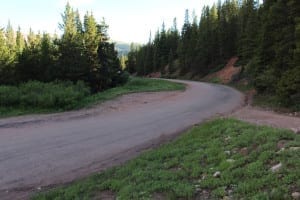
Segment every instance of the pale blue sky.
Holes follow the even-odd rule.
[[[86,11],[93,11],[93,12],[98,22],[104,17],[109,26],[109,34],[112,40],[118,41],[146,43],[148,39],[150,30],[154,33],[161,25],[164,20],[167,27],[171,26],[174,17],[176,17],[178,22],[178,27],[181,27],[184,17],[185,9],[189,9],[191,13],[194,9],[198,17],[200,16],[202,7],[205,5],[211,5],[218,0],[132,0],[69,0],[69,1],[73,8],[78,8],[82,17]],[[55,29],[59,34],[58,23],[61,22],[61,14],[64,10],[67,0],[0,0],[1,4],[0,11],[0,27],[5,27],[9,19],[10,20],[15,30],[19,24],[23,32],[27,32],[30,26],[35,31],[54,33]]]

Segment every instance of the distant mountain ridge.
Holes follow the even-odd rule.
[[[115,48],[117,51],[119,56],[127,56],[128,52],[129,54],[130,48],[130,44],[125,42],[114,41],[116,42],[114,42],[115,44]]]

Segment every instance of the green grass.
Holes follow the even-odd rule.
[[[300,147],[300,135],[295,134],[290,131],[252,125],[232,119],[218,119],[193,128],[175,141],[162,146],[158,149],[149,151],[122,166],[116,167],[72,184],[43,193],[38,194],[31,199],[40,200],[97,199],[102,191],[112,191],[118,199],[149,199],[158,196],[168,199],[200,199],[200,197],[206,197],[210,199],[222,199],[227,197],[233,199],[291,199],[291,193],[296,191],[300,192],[300,151],[291,149],[290,147]],[[271,172],[270,168],[281,161],[283,167],[277,172]],[[278,146],[279,141],[284,144],[285,150],[281,152]],[[220,171],[220,177],[212,176],[216,171]]]
[[[94,105],[114,98],[121,95],[130,93],[141,92],[151,92],[179,90],[184,90],[185,86],[179,83],[175,83],[163,80],[158,80],[142,78],[131,78],[125,85],[117,87],[92,95],[89,94],[83,84],[79,84],[72,86],[62,83],[56,84],[52,83],[46,84],[35,82],[26,83],[24,87],[20,88],[9,86],[0,86],[0,117],[14,116],[27,114],[60,112],[70,110],[78,109]]]
[[[222,80],[218,77],[214,77],[209,80],[208,81],[208,82],[216,84],[222,84]]]
[[[131,78],[128,83],[127,83],[123,86],[113,88],[97,94],[90,96],[86,98],[76,106],[80,107],[79,108],[95,104],[96,103],[103,102],[114,98],[124,94],[142,92],[155,92],[166,91],[183,90],[185,89],[185,85],[180,83],[176,83],[168,81],[156,79],[138,78],[134,77],[136,78]]]

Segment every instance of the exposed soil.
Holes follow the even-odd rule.
[[[115,200],[116,198],[116,194],[111,191],[100,191],[102,192],[98,192],[97,195],[96,193],[92,200]]]
[[[230,83],[234,78],[234,76],[238,75],[241,71],[242,68],[240,67],[236,67],[234,66],[238,59],[238,57],[234,57],[230,59],[225,67],[219,71],[214,73],[210,74],[203,79],[208,81],[214,78],[216,78],[220,79],[221,83],[226,84]]]
[[[259,125],[266,125],[271,126],[277,128],[284,128],[289,129],[296,133],[300,133],[300,118],[298,117],[294,117],[287,115],[275,113],[274,111],[268,111],[258,108],[250,106],[246,106],[236,111],[232,114],[230,116],[238,119],[252,123]]]
[[[161,76],[161,72],[154,72],[152,73],[151,73],[145,77],[149,78],[160,78]]]
[[[245,92],[245,104],[246,106],[236,111],[229,116],[234,117],[238,119],[259,125],[266,125],[278,128],[284,128],[289,129],[296,133],[300,133],[300,119],[297,114],[293,113],[286,113],[286,114],[274,112],[274,111],[251,106],[253,102],[253,98],[256,93],[257,92],[253,89]],[[241,67],[234,67],[234,66],[238,59],[238,57],[232,57],[228,62],[224,68],[215,73],[208,75],[204,80],[210,80],[213,78],[219,78],[223,84],[227,84],[231,82],[235,76],[241,72]],[[248,84],[246,81],[244,84]]]

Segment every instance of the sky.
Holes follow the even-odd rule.
[[[176,17],[179,29],[182,26],[185,10],[189,9],[191,14],[194,10],[196,15],[200,16],[203,5],[211,5],[218,0],[25,0],[0,0],[1,4],[0,11],[0,28],[5,28],[9,20],[15,30],[20,26],[22,31],[27,33],[30,27],[36,32],[38,31],[52,33],[60,33],[58,25],[61,21],[61,13],[63,13],[66,3],[69,2],[74,9],[79,9],[82,18],[86,11],[92,11],[97,21],[100,22],[104,18],[109,27],[109,36],[114,41],[144,43],[148,41],[151,30],[153,36],[164,21],[167,28],[172,25],[174,17]]]

